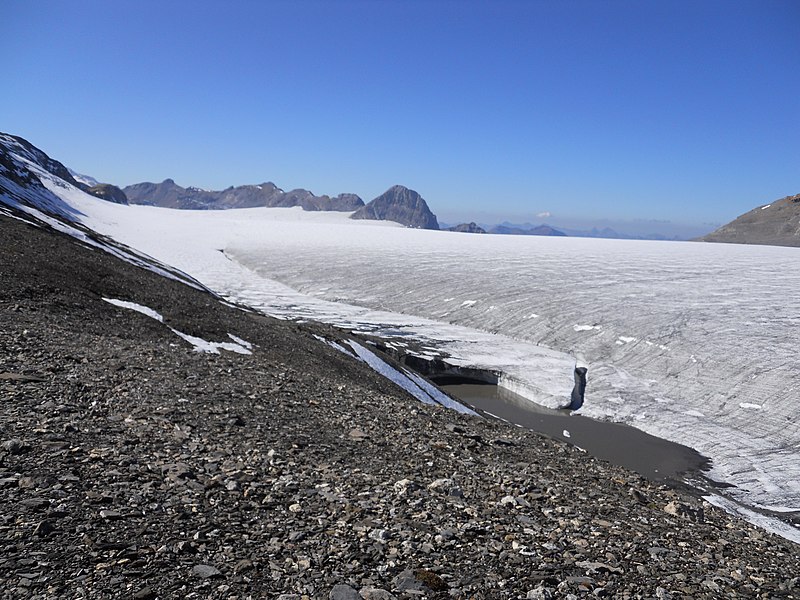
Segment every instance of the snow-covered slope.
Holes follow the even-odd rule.
[[[88,245],[99,248],[135,265],[150,269],[163,276],[179,280],[193,287],[204,288],[199,282],[163,263],[101,234],[87,224],[92,219],[77,207],[82,204],[101,207],[108,203],[83,192],[66,167],[48,156],[25,140],[16,136],[0,133],[0,214],[23,220],[33,225],[48,227],[69,235]]]
[[[100,182],[96,179],[90,176],[78,173],[71,169],[68,169],[69,173],[72,175],[75,180],[89,187],[100,185]]]
[[[585,414],[627,422],[656,435],[691,446],[714,460],[712,477],[736,486],[728,495],[745,504],[784,513],[800,511],[800,368],[798,362],[800,322],[793,299],[800,286],[800,265],[796,249],[758,246],[503,236],[474,236],[402,228],[386,222],[352,221],[346,213],[311,213],[296,209],[246,209],[220,212],[186,211],[110,204],[92,197],[52,175],[40,173],[47,200],[66,216],[187,273],[221,294],[283,317],[318,319],[363,332],[379,332],[403,345],[406,334],[415,336],[424,353],[453,356],[454,363],[506,372],[507,385],[551,407],[570,395],[575,360],[589,367]]]

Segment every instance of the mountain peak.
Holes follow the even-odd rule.
[[[354,219],[383,220],[393,221],[410,227],[426,229],[439,230],[439,225],[435,215],[430,210],[427,204],[418,192],[401,185],[394,185],[385,192],[357,211],[350,217]]]

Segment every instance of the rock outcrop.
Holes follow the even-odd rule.
[[[448,228],[448,231],[471,233],[485,234],[486,230],[479,226],[474,222],[468,223],[462,223],[458,225]]]
[[[347,193],[332,197],[326,195],[316,196],[306,189],[296,189],[285,192],[270,181],[257,185],[247,185],[232,187],[219,191],[204,190],[196,187],[184,188],[171,179],[167,179],[160,183],[145,182],[128,186],[123,189],[130,203],[151,205],[169,208],[215,210],[235,208],[266,207],[290,207],[299,206],[308,211],[335,211],[350,212],[364,206],[364,202],[356,195]]]
[[[415,191],[400,185],[395,185],[388,190],[354,213],[351,218],[356,219],[379,220],[389,220],[409,227],[425,229],[438,230],[439,226],[436,217],[430,210],[424,199]]]
[[[96,197],[118,204],[129,204],[127,197],[123,191],[119,187],[109,184],[97,184],[84,190]]]
[[[709,234],[700,238],[699,241],[800,247],[800,193],[793,196],[789,196],[766,205],[755,208]]]

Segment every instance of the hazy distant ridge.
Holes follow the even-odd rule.
[[[562,237],[567,235],[565,233],[546,224],[528,227],[522,226],[521,227],[505,224],[500,224],[490,229],[489,233],[508,235],[525,235],[548,236],[553,236]]]

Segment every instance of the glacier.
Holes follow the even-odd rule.
[[[713,460],[710,478],[734,486],[724,491],[726,498],[764,513],[785,516],[800,512],[800,426],[797,411],[800,400],[800,316],[792,299],[800,287],[800,264],[796,248],[674,242],[482,235],[409,229],[385,222],[350,221],[347,213],[305,213],[300,209],[262,208],[207,212],[118,205],[100,201],[42,171],[37,174],[49,190],[71,208],[73,220],[187,274],[225,298],[282,318],[322,320],[359,333],[374,333],[404,345],[404,336],[414,336],[423,354],[449,357],[453,364],[501,373],[500,384],[541,404],[560,407],[571,393],[575,365],[589,369],[581,415],[627,423],[656,436],[689,446]]]
[[[589,370],[583,414],[630,424],[659,437],[690,446],[713,460],[711,478],[736,486],[729,494],[773,512],[800,511],[800,425],[797,418],[800,405],[800,316],[792,299],[800,288],[800,255],[792,248],[699,243],[478,235],[410,230],[364,232],[356,238],[317,234],[306,237],[283,227],[267,239],[228,247],[227,254],[235,261],[310,296],[425,317],[503,335],[574,355]]]

